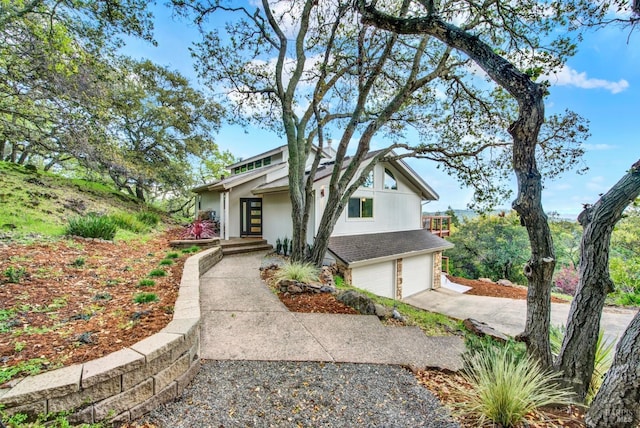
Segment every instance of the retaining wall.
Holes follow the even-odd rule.
[[[222,257],[221,248],[217,247],[192,256],[186,260],[174,311],[173,320],[161,331],[131,346],[112,353],[102,358],[24,378],[11,388],[0,390],[0,403],[8,414],[25,413],[31,416],[64,411],[74,411],[68,418],[71,423],[92,423],[101,421],[124,422],[138,418],[159,405],[179,396],[196,374],[200,366],[200,319],[199,280],[201,275],[217,263]]]

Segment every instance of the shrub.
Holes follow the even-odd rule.
[[[9,283],[19,283],[26,274],[26,269],[23,267],[19,267],[9,266],[4,272],[5,277],[7,277]]]
[[[162,277],[167,275],[167,273],[165,270],[161,269],[154,269],[147,275],[150,277]]]
[[[147,211],[141,211],[136,214],[136,216],[137,220],[146,225],[152,227],[157,226],[160,220],[160,216],[156,213],[151,212]]]
[[[154,280],[150,279],[141,279],[138,284],[138,286],[143,287],[150,287],[155,285],[156,283]]]
[[[470,390],[461,386],[457,392],[459,399],[455,407],[457,412],[476,420],[478,427],[490,421],[499,425],[509,427],[520,423],[526,415],[540,407],[548,405],[569,404],[571,395],[569,390],[559,388],[556,383],[559,373],[546,373],[531,358],[517,359],[511,353],[508,346],[497,350],[477,353],[465,361],[466,367],[462,375],[471,386]]]
[[[215,235],[213,222],[206,220],[196,220],[187,227],[183,235],[184,236],[189,239],[205,239],[214,237]]]
[[[98,238],[106,240],[113,240],[117,230],[116,224],[108,216],[88,215],[87,216],[74,218],[69,220],[65,231],[66,235],[78,236],[88,238]]]
[[[72,266],[75,267],[82,267],[84,266],[86,261],[85,258],[81,257],[77,257],[72,263]]]
[[[288,255],[288,251],[290,246],[290,242],[288,237],[285,237],[282,241],[282,245],[283,255],[286,256]]]
[[[138,293],[133,298],[134,302],[139,304],[159,301],[159,300],[158,296],[154,293]]]
[[[171,259],[162,259],[159,264],[162,265],[171,265],[175,262]]]
[[[171,252],[166,255],[167,260],[168,259],[175,259],[179,258],[179,254],[175,252]]]
[[[143,232],[147,230],[147,225],[138,220],[137,217],[131,214],[123,212],[119,212],[110,215],[109,217],[113,222],[117,226],[122,229],[128,230],[132,232],[137,233]]]
[[[555,286],[559,289],[564,293],[569,295],[574,296],[579,282],[579,275],[575,267],[571,266],[563,266],[560,270],[556,272],[554,276],[554,280]]]
[[[201,249],[201,248],[195,245],[188,248],[183,249],[181,250],[183,254],[195,253],[199,252]]]
[[[293,263],[285,263],[278,271],[274,277],[278,280],[292,280],[305,283],[313,282],[318,280],[319,270],[313,265],[309,263],[301,263],[295,262]]]

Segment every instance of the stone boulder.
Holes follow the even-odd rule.
[[[474,319],[468,318],[463,321],[464,326],[469,330],[477,335],[481,337],[488,336],[499,342],[504,343],[508,341],[509,337],[502,333],[494,329],[487,324],[483,322]]]
[[[337,300],[353,308],[363,315],[376,315],[376,305],[371,299],[364,295],[351,290],[345,291],[338,294]]]
[[[502,286],[509,287],[513,287],[514,285],[512,282],[507,279],[501,279],[497,281],[497,284]]]

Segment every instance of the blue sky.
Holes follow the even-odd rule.
[[[556,211],[565,216],[575,216],[582,210],[582,204],[595,202],[599,194],[607,191],[640,156],[639,120],[640,114],[640,33],[631,34],[616,27],[608,27],[588,34],[579,45],[578,53],[568,61],[561,73],[554,79],[546,103],[547,114],[560,113],[567,109],[573,110],[590,121],[591,136],[584,144],[585,151],[584,162],[589,169],[586,174],[580,175],[568,171],[554,181],[546,182],[543,194],[543,204],[546,211]],[[199,36],[196,28],[185,21],[172,19],[170,9],[157,6],[155,26],[157,48],[143,41],[128,39],[123,53],[138,58],[146,58],[179,71],[196,83],[197,79],[188,48]],[[460,209],[465,208],[471,197],[472,191],[461,187],[457,181],[438,170],[431,161],[409,159],[408,163],[440,194],[440,200],[425,207],[429,211],[444,210],[449,206]],[[230,150],[235,156],[245,158],[285,143],[278,136],[259,129],[244,129],[225,125],[215,138],[220,148]],[[508,207],[510,202],[503,204]]]

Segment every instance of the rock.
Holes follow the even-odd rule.
[[[335,293],[336,291],[336,289],[335,288],[324,285],[323,285],[319,291],[322,293]]]
[[[401,314],[399,312],[395,307],[392,312],[392,318],[402,322],[404,323],[406,322],[406,318]]]
[[[494,339],[499,342],[503,343],[509,340],[508,336],[494,329],[487,324],[483,322],[474,319],[468,318],[463,321],[464,326],[469,330],[481,337],[488,336]]]
[[[333,268],[328,266],[323,266],[319,275],[319,279],[324,285],[335,288],[335,284],[333,276],[334,275]]]
[[[389,318],[391,315],[391,310],[385,306],[377,303],[374,303],[375,311],[375,315],[379,317],[377,318],[384,319]]]
[[[490,278],[478,278],[478,281],[490,283],[494,283],[493,282]]]
[[[497,285],[498,284],[502,286],[509,287],[513,287],[514,285],[512,282],[506,279],[501,279],[497,281]]]
[[[336,299],[353,308],[359,312],[364,315],[376,315],[376,310],[374,302],[369,298],[361,294],[351,290],[340,293]]]
[[[303,288],[298,285],[299,284],[294,283],[287,286],[287,292],[295,294],[298,294],[303,292]]]

